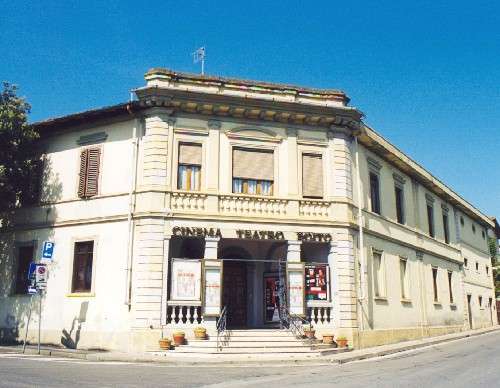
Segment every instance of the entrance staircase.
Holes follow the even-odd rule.
[[[334,349],[334,345],[325,345],[317,340],[311,340],[296,338],[294,334],[286,330],[276,329],[250,329],[246,330],[228,330],[223,338],[220,339],[218,344],[216,336],[205,340],[189,339],[185,345],[175,347],[174,354],[196,354],[200,355],[204,354],[235,355],[273,355],[291,358],[290,356],[299,356],[310,358],[321,355],[321,350]]]

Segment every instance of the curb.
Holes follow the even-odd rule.
[[[343,364],[356,361],[365,360],[373,358],[385,356],[407,351],[426,347],[448,342],[492,333],[500,330],[499,325],[485,330],[464,332],[460,335],[456,335],[452,337],[442,338],[443,336],[422,340],[422,342],[409,344],[405,345],[403,341],[400,346],[395,346],[394,348],[390,349],[377,350],[377,347],[373,348],[366,348],[367,352],[356,355],[334,358],[330,359],[330,362],[336,364]],[[362,353],[363,349],[358,351]]]

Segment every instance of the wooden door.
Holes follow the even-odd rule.
[[[246,265],[242,262],[236,262],[226,261],[223,265],[223,305],[227,307],[228,312],[227,321],[228,328],[245,327],[247,322],[246,305],[246,279]]]

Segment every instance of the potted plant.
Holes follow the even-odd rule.
[[[330,333],[326,333],[322,335],[322,340],[324,345],[325,344],[332,345],[334,342],[334,335]]]
[[[167,338],[161,338],[159,341],[159,345],[160,349],[165,350],[169,350],[171,345],[171,340]]]
[[[339,348],[343,348],[347,347],[347,338],[344,336],[338,336],[335,341],[337,344]]]
[[[185,341],[185,333],[182,331],[175,331],[172,335],[175,346],[183,345]]]
[[[202,339],[202,340],[206,339],[206,328],[199,326],[194,329],[194,334],[196,339]]]
[[[314,339],[315,337],[315,330],[310,322],[309,324],[304,327],[304,335],[309,339]]]

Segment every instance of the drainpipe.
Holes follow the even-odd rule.
[[[356,173],[357,188],[358,208],[358,214],[359,240],[359,257],[361,266],[360,281],[360,285],[361,291],[360,295],[358,299],[361,305],[361,318],[360,325],[362,330],[364,329],[364,325],[363,302],[366,298],[365,292],[365,288],[366,282],[365,283],[366,264],[364,246],[364,230],[363,219],[362,196],[362,183],[360,175],[359,152],[359,148],[358,139],[357,135],[354,135],[355,147]]]
[[[132,272],[133,246],[134,225],[133,224],[133,213],[135,205],[136,177],[137,179],[137,162],[138,154],[137,150],[138,144],[137,132],[140,125],[140,119],[136,117],[136,116],[132,110],[132,104],[127,105],[127,110],[134,119],[134,124],[132,134],[132,162],[131,167],[132,171],[128,201],[128,212],[127,221],[128,225],[127,262],[125,270],[126,274],[125,278],[126,282],[125,287],[125,295],[124,304],[130,308],[131,304],[131,294]]]

